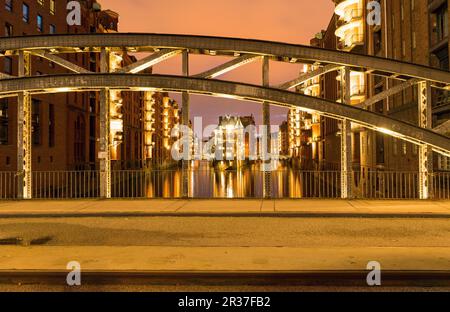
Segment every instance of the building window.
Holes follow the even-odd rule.
[[[37,29],[39,32],[43,32],[43,17],[41,15],[37,15]]]
[[[448,37],[448,32],[449,28],[448,21],[448,8],[446,4],[436,11],[436,32],[438,41],[440,41]]]
[[[376,146],[377,150],[376,157],[377,164],[384,164],[385,162],[385,153],[384,136],[380,134],[376,134]]]
[[[375,32],[374,32],[373,36],[374,46],[374,54],[377,55],[382,51],[382,31],[380,30]]]
[[[23,21],[27,23],[29,23],[29,6],[27,4],[23,3],[22,7]]]
[[[49,147],[54,147],[55,145],[55,114],[54,105],[50,103],[49,108]]]
[[[9,135],[7,134],[9,133],[8,129],[9,125],[8,108],[8,101],[5,99],[1,99],[0,102],[0,145],[4,145],[8,144],[9,140],[8,139]]]
[[[12,75],[12,58],[8,57],[5,57],[4,60],[4,68],[3,72],[7,74]]]
[[[49,29],[49,33],[52,34],[56,34],[56,26],[52,24],[50,24]]]
[[[33,99],[32,102],[32,143],[35,145],[40,145],[41,143],[41,125],[40,110],[41,102]]]
[[[13,26],[11,24],[7,23],[5,25],[5,35],[6,37],[10,37],[13,36]]]
[[[5,0],[5,9],[10,12],[14,11],[13,10],[13,0]]]
[[[85,124],[83,115],[80,114],[77,118],[74,125],[75,132],[74,133],[74,159],[76,164],[83,164],[85,161]]]
[[[50,13],[51,15],[55,15],[56,6],[55,5],[55,0],[50,0]]]
[[[443,70],[449,70],[449,51],[447,46],[445,46],[445,47],[439,50],[434,53],[437,58],[439,62],[439,68]]]

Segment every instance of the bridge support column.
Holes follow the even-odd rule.
[[[427,145],[421,145],[419,148],[419,193],[420,199],[432,199],[434,194],[432,177],[433,169],[433,152],[431,147]],[[432,129],[432,94],[430,82],[424,82],[426,81],[418,83],[419,117],[419,125],[421,128]]]
[[[189,197],[190,182],[189,180],[190,174],[189,174],[191,154],[191,148],[192,144],[190,136],[184,138],[188,140],[188,142],[183,142],[183,147],[188,147],[188,151],[183,151],[184,155],[182,162],[182,197],[187,198]],[[182,125],[185,127],[189,127],[190,121],[190,96],[188,92],[182,92]],[[182,51],[182,72],[183,76],[189,76],[189,50]]]
[[[271,122],[270,103],[264,101],[263,106],[263,127],[264,125],[262,148],[262,168],[264,176],[263,187],[263,196],[268,199],[272,197],[272,161],[271,156],[272,152],[271,147]],[[264,87],[270,87],[269,72],[269,58],[266,56],[263,57],[262,72],[262,83]]]
[[[109,126],[110,124],[110,104],[109,89],[103,89],[100,93],[100,142],[99,147],[100,169],[100,197],[104,199],[111,199],[111,147]]]
[[[99,148],[100,170],[100,197],[104,199],[110,199],[112,194],[111,193],[111,149],[110,126],[110,90],[106,88],[100,91],[100,140]],[[101,52],[100,62],[101,72],[109,72],[110,53],[107,49],[103,48]]]
[[[341,199],[352,199],[353,178],[352,157],[352,141],[351,122],[346,119],[343,119],[341,127]],[[341,70],[341,102],[351,106],[351,84],[350,69],[346,68]]]
[[[22,92],[18,95],[17,118],[17,165],[18,187],[18,198],[23,199],[32,199],[32,131],[31,118],[31,95],[27,92]],[[31,61],[30,54],[22,51],[19,51],[19,77],[30,76],[31,72]]]

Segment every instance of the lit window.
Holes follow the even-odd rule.
[[[43,32],[43,19],[41,15],[37,15],[37,28],[39,32]]]
[[[56,9],[55,4],[55,0],[50,0],[50,13],[51,15],[55,15],[55,11]]]
[[[29,7],[28,5],[24,3],[22,6],[23,20],[24,22],[29,23]]]
[[[52,34],[56,34],[56,26],[52,24],[48,27],[50,27],[49,33]]]
[[[13,10],[13,0],[5,0],[5,9],[10,12],[14,11]]]

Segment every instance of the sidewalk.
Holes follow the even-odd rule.
[[[103,216],[107,217],[136,216],[241,216],[308,217],[411,217],[450,218],[450,201],[398,201],[388,200],[384,201],[364,200],[347,201],[343,200],[106,200],[48,200],[44,201],[38,200],[31,201],[0,201],[0,218],[51,217],[88,217]]]
[[[333,247],[325,248],[253,247],[164,247],[132,246],[128,247],[94,246],[85,247],[73,246],[43,246],[41,247],[0,247],[0,272],[50,271],[57,272],[66,271],[67,264],[72,261],[79,262],[83,271],[88,272],[218,272],[259,272],[264,271],[283,272],[366,271],[368,262],[377,261],[381,264],[383,271],[405,271],[450,272],[450,247],[420,247],[416,248],[370,247],[359,248],[351,247],[337,248]]]

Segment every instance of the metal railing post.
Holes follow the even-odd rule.
[[[432,179],[433,165],[433,152],[430,146],[426,145],[421,145],[419,148],[419,193],[420,199],[432,199],[434,195]],[[432,129],[432,110],[431,103],[432,105],[431,83],[426,81],[418,83],[419,117],[419,125],[421,128]]]
[[[190,183],[189,178],[190,160],[191,150],[191,143],[190,136],[183,138],[189,141],[188,142],[184,142],[183,147],[187,147],[188,151],[183,151],[184,157],[182,161],[182,196],[184,198],[189,198],[189,187]],[[190,123],[190,96],[188,92],[182,92],[182,126],[189,127]],[[182,75],[188,77],[189,75],[189,50],[182,51]],[[186,133],[183,134],[186,135]]]
[[[105,88],[100,91],[100,141],[99,148],[100,170],[100,197],[104,199],[111,199],[111,149],[110,126],[110,96],[109,89]],[[110,52],[104,47],[101,52],[100,62],[101,72],[109,72]]]
[[[352,141],[351,122],[346,119],[343,119],[341,125],[341,199],[351,199],[352,197],[353,180],[352,173],[353,170],[352,165]],[[341,102],[351,106],[351,83],[350,68],[342,68],[341,71]]]
[[[270,104],[267,102],[263,102],[263,125],[265,128],[265,135],[263,135],[263,139],[266,141],[262,143],[263,149],[262,151],[263,155],[262,163],[264,175],[263,182],[263,197],[267,199],[273,197],[272,190],[272,160],[270,155],[272,151],[271,146],[271,123]],[[264,87],[269,87],[270,83],[269,76],[269,58],[266,56],[263,57],[262,72],[262,83]]]
[[[18,192],[17,197],[20,199],[32,199],[32,134],[31,116],[32,112],[31,97],[28,92],[22,92],[18,94],[17,119],[17,160]],[[31,72],[31,61],[30,54],[21,50],[19,53],[19,66],[18,71],[19,77],[30,76]]]

